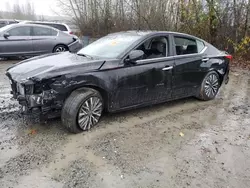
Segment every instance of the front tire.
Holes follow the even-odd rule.
[[[71,132],[74,133],[80,133],[80,132],[89,130],[98,123],[102,114],[103,108],[104,106],[102,97],[99,92],[93,89],[88,88],[84,88],[75,91],[67,98],[64,104],[61,115],[62,124]]]
[[[215,98],[219,90],[221,84],[220,79],[220,78],[217,72],[213,71],[212,71],[208,73],[207,74],[204,78],[200,88],[198,98],[205,101],[211,100]]]

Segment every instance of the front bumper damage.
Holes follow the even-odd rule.
[[[52,89],[47,90],[43,90],[41,93],[37,94],[34,93],[34,84],[20,83],[18,83],[10,78],[11,77],[7,75],[9,78],[11,83],[11,87],[12,89],[11,94],[13,94],[13,98],[18,100],[19,103],[22,107],[22,113],[26,115],[30,115],[30,114],[43,116],[44,117],[55,117],[59,116],[61,109],[62,109],[63,101],[60,97],[59,93]]]
[[[51,112],[52,109],[56,110],[57,109],[58,110],[62,108],[62,102],[56,100],[57,96],[57,93],[53,90],[47,90],[49,91],[44,91],[40,94],[24,95],[17,95],[17,99],[19,103],[22,107],[22,112],[25,114],[36,114],[45,115]]]

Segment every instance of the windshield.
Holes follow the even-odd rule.
[[[116,58],[126,49],[132,44],[140,38],[142,36],[135,35],[131,35],[121,34],[119,35],[109,35],[102,38],[96,41],[82,49],[77,53],[80,55],[86,55],[94,57],[109,58]]]

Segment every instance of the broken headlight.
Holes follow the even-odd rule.
[[[49,87],[49,83],[51,82],[45,82],[47,83],[44,82],[42,83],[38,83],[34,85],[34,94],[39,94],[44,93],[42,92],[52,89]]]
[[[17,92],[22,95],[25,95],[25,89],[23,85],[19,83],[16,84],[17,88]]]
[[[33,85],[25,85],[18,83],[16,84],[17,90],[17,92],[21,95],[29,95],[33,94],[33,87],[34,89]]]
[[[29,95],[33,94],[34,90],[34,85],[25,85],[25,94]]]

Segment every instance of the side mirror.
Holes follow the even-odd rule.
[[[135,50],[131,51],[128,55],[128,59],[126,61],[130,63],[134,63],[138,60],[142,59],[144,55],[144,52],[141,50]]]
[[[4,35],[4,38],[6,38],[10,37],[10,34],[8,33],[4,33],[3,37]]]

